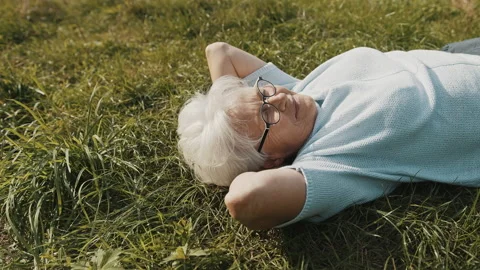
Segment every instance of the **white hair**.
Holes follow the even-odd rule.
[[[222,76],[215,81],[207,94],[198,93],[186,103],[179,113],[177,132],[180,138],[178,143],[179,149],[185,160],[202,182],[224,186],[228,186],[238,174],[248,171],[258,171],[263,164],[264,158],[262,154],[258,153],[255,147],[259,140],[250,138],[246,134],[242,134],[238,125],[242,124],[241,120],[235,119],[228,112],[239,104],[238,100],[246,89],[250,89],[245,82],[234,76]]]

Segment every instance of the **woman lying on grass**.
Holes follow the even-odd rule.
[[[320,65],[301,81],[290,76],[271,63],[267,63],[248,53],[225,43],[213,43],[206,48],[207,60],[213,84],[208,94],[198,94],[187,102],[179,114],[179,146],[186,160],[202,181],[230,187],[225,202],[232,217],[252,229],[264,229],[284,226],[302,220],[317,222],[324,220],[352,205],[368,202],[390,193],[401,183],[426,181],[480,187],[480,56],[427,50],[382,52],[368,48],[356,48],[331,59]],[[451,52],[480,53],[480,39],[445,47]]]

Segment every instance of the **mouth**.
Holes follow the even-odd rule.
[[[295,108],[294,115],[295,119],[297,119],[297,116],[299,107],[295,97],[295,96],[296,95],[292,96],[294,105],[294,110]]]

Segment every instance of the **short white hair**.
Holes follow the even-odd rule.
[[[238,103],[239,97],[244,94],[246,89],[251,89],[246,83],[237,77],[229,76],[224,76],[217,79],[206,94],[198,93],[186,103],[179,113],[177,132],[179,136],[178,146],[187,164],[191,167],[202,182],[225,186],[229,186],[236,176],[247,171],[257,171],[262,167],[265,157],[256,150],[255,146],[259,140],[250,138],[240,130],[241,120],[233,119],[231,112]]]

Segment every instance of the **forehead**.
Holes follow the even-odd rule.
[[[252,87],[250,88],[246,88],[242,90],[240,90],[238,100],[243,102],[246,103],[262,103],[262,99],[261,96],[256,88]]]
[[[229,114],[239,120],[251,119],[254,114],[258,114],[261,106],[263,102],[258,92],[255,88],[247,88],[249,89],[240,90],[241,92],[235,94],[239,94],[236,95],[233,102],[230,107]]]
[[[250,89],[240,90],[242,91],[236,98],[229,110],[228,113],[236,130],[245,133],[249,136],[255,137],[259,131],[259,129],[261,133],[261,130],[264,125],[264,123],[260,115],[260,108],[263,103],[261,97],[258,92],[255,88],[248,88]]]

